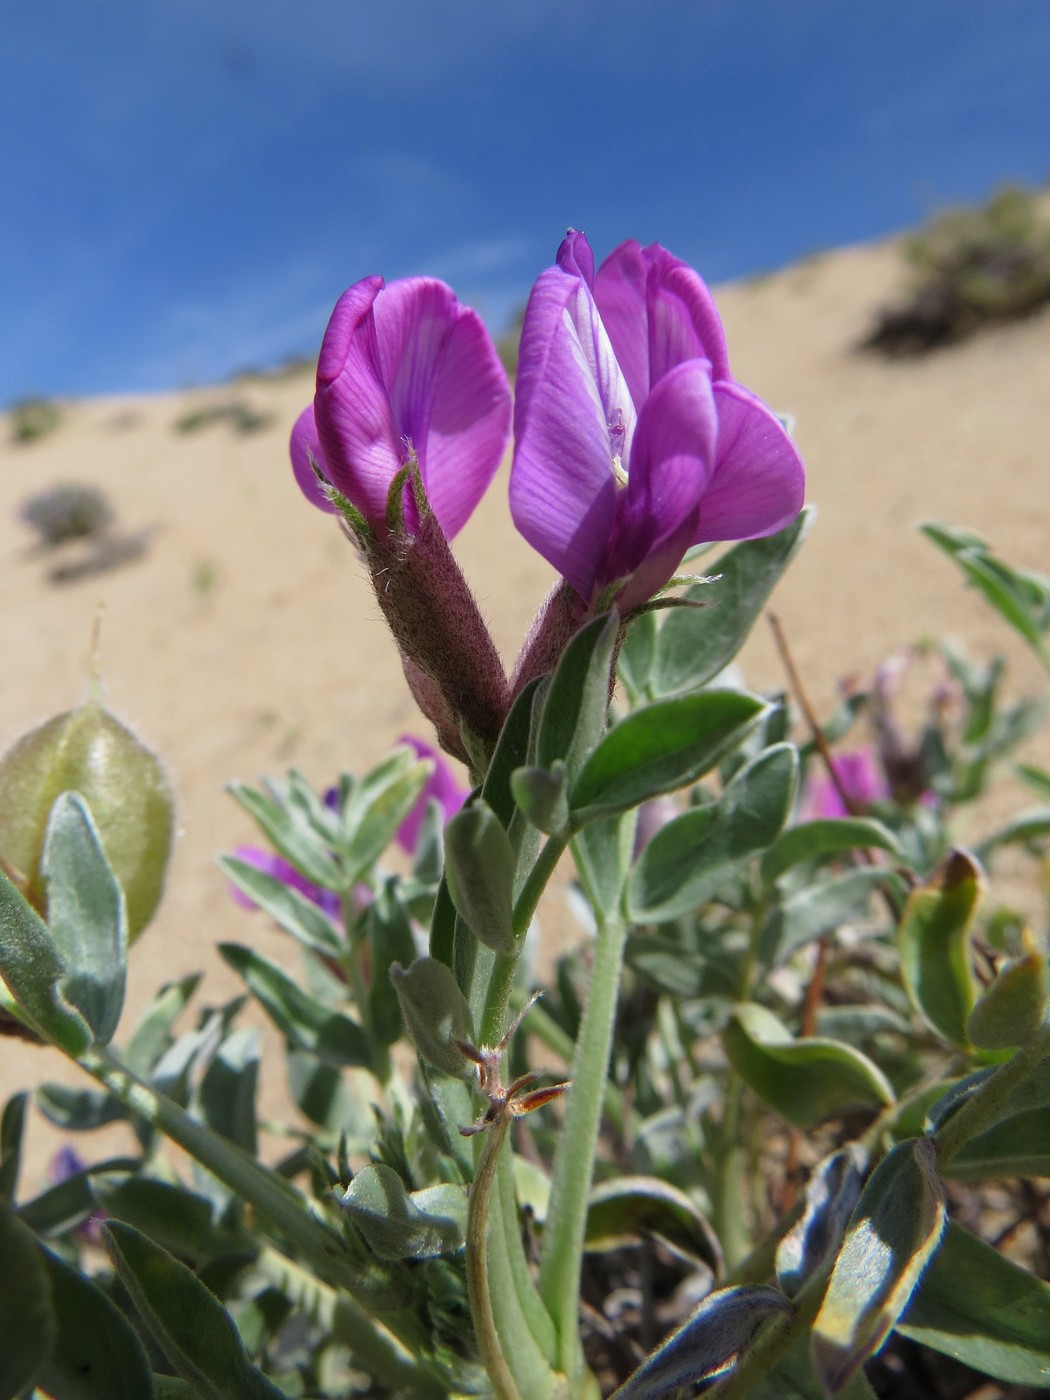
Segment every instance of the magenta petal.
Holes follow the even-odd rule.
[[[308,500],[323,511],[334,512],[335,508],[328,499],[314,470],[314,463],[325,472],[324,463],[316,428],[313,404],[307,406],[299,416],[293,427],[290,440],[290,453],[295,480]]]
[[[611,414],[619,413],[626,432],[633,428],[634,409],[589,292],[582,280],[555,267],[541,274],[529,300],[522,331],[515,409],[515,450],[510,483],[510,508],[517,529],[570,583],[580,596],[588,600],[606,549],[613,518],[616,494],[612,465]]]
[[[460,306],[435,375],[433,403],[423,462],[423,475],[430,504],[446,536],[450,539],[462,528],[484,494],[506,451],[510,433],[512,401],[506,373],[481,318],[472,310]]]
[[[390,482],[401,467],[405,452],[382,377],[372,306],[382,287],[382,279],[373,277],[356,284],[339,300],[326,331],[319,360],[315,412],[317,428],[325,465],[335,486],[354,503],[374,527],[383,528]]]
[[[734,382],[719,382],[713,387],[718,415],[718,433],[715,476],[701,504],[699,524],[693,543],[758,537],[774,533],[793,521],[803,506],[805,481],[802,461],[783,427],[759,399]]]
[[[595,273],[594,255],[586,235],[579,231],[570,229],[559,248],[556,259],[558,265],[563,271],[581,278],[589,288],[593,288]]]
[[[602,578],[610,582],[631,574],[631,586],[623,601],[624,607],[633,605],[635,592],[646,597],[663,585],[673,574],[696,527],[697,513],[713,471],[717,423],[708,363],[703,359],[677,366],[656,385],[643,406],[635,436],[626,490],[619,496],[614,530]]]
[[[696,272],[657,244],[644,249],[634,240],[623,243],[604,260],[595,277],[595,298],[616,354],[636,403],[674,366],[696,357],[710,360],[714,378],[728,377],[728,360],[722,322],[708,288]]]
[[[674,365],[694,356],[706,357],[711,363],[713,377],[716,381],[729,377],[728,357],[723,327],[714,301],[703,279],[690,267],[658,245],[652,245],[645,250],[649,271],[647,293],[650,309],[650,327],[649,346],[651,382],[655,382]]]

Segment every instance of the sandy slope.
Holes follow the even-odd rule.
[[[102,653],[109,702],[167,759],[178,796],[180,830],[163,910],[133,955],[129,1013],[162,981],[204,966],[208,1001],[233,994],[234,982],[212,950],[218,939],[246,939],[274,957],[290,955],[287,939],[229,902],[212,855],[250,837],[248,825],[223,791],[224,781],[299,766],[320,786],[342,767],[362,770],[403,730],[422,730],[401,678],[395,655],[354,556],[332,522],[301,502],[286,464],[286,430],[313,387],[305,377],[245,385],[237,394],[276,417],[271,429],[238,437],[224,424],[181,436],[172,425],[190,406],[229,399],[229,386],[174,396],[73,403],[55,434],[29,447],[0,442],[0,655],[0,744],[81,698],[92,618],[105,605]],[[943,558],[910,527],[931,516],[979,528],[1017,563],[1046,569],[1050,470],[1046,410],[1050,373],[1050,314],[912,364],[889,364],[852,354],[850,347],[897,282],[900,268],[891,244],[839,251],[765,279],[727,287],[719,297],[736,375],[776,408],[793,411],[820,522],[776,601],[801,667],[823,709],[831,705],[838,676],[869,671],[885,654],[924,634],[954,634],[979,656],[1003,648],[1016,659],[1016,684],[1031,689],[1039,674]],[[15,510],[27,495],[62,480],[94,481],[110,494],[125,529],[155,531],[145,558],[102,576],[55,587]],[[549,584],[550,572],[510,527],[502,477],[456,546],[502,649],[509,659]],[[0,1066],[0,1097],[57,1070],[55,1056],[7,1041]],[[750,681],[760,688],[784,683],[764,627],[743,657]]]

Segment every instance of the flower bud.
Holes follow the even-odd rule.
[[[126,896],[129,936],[133,940],[152,918],[160,899],[173,836],[174,806],[170,788],[159,758],[93,696],[76,709],[55,716],[17,740],[0,761],[0,856],[22,881],[23,894],[42,916],[46,914],[47,892],[40,865],[49,815],[57,798],[65,791],[79,791],[89,806],[110,863]]]

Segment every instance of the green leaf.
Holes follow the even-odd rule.
[[[226,790],[256,823],[277,851],[309,880],[325,889],[340,891],[344,885],[344,874],[326,848],[321,836],[309,826],[296,810],[285,805],[274,796],[261,793],[240,782],[230,782]]]
[[[586,1250],[600,1252],[621,1248],[642,1238],[656,1237],[668,1241],[674,1248],[707,1265],[716,1277],[722,1272],[724,1261],[719,1243],[708,1220],[685,1192],[667,1182],[648,1176],[625,1176],[600,1183],[592,1189],[588,1202],[585,1239]]]
[[[397,880],[387,879],[378,888],[364,915],[364,924],[372,957],[372,983],[369,993],[369,1027],[371,1035],[386,1045],[391,1045],[401,1037],[403,1030],[403,1017],[391,976],[393,965],[411,962],[415,955],[415,943],[409,918],[399,898]]]
[[[1032,647],[1044,665],[1050,667],[1050,656],[1043,639],[1050,616],[1050,580],[1036,573],[1012,568],[994,556],[984,538],[973,531],[931,522],[922,526],[923,533],[959,565],[968,579],[1000,614]]]
[[[343,889],[348,889],[368,872],[394,839],[401,824],[412,810],[433,770],[433,759],[419,759],[409,746],[398,746],[390,757],[362,778],[355,786],[343,811],[344,841],[340,844],[345,866]]]
[[[342,1013],[326,1005],[303,990],[274,963],[242,945],[223,942],[218,949],[225,962],[240,974],[262,1007],[289,1044],[311,1052],[333,1066],[371,1067],[373,1058],[371,1045],[361,1026]]]
[[[910,1339],[952,1357],[970,1367],[1007,1384],[1050,1388],[1050,1286],[1002,1257],[997,1251],[953,1222],[949,1224],[942,1246],[924,1276],[897,1330]]]
[[[852,1143],[822,1159],[813,1170],[805,1190],[805,1208],[802,1216],[781,1240],[776,1251],[776,1273],[778,1282],[788,1296],[794,1298],[808,1279],[830,1262],[839,1251],[848,1223],[857,1204],[868,1168],[868,1153],[859,1143]]]
[[[391,968],[391,975],[409,1034],[418,1053],[427,1064],[457,1078],[462,1078],[474,1069],[471,1063],[458,1047],[457,1041],[471,1041],[472,1034],[470,1013],[465,999],[450,969],[433,958],[415,959],[407,969],[397,965]]]
[[[808,531],[814,512],[807,507],[791,525],[775,535],[738,544],[721,556],[716,566],[721,576],[713,582],[688,588],[683,597],[709,606],[698,609],[674,609],[664,620],[658,634],[655,661],[649,686],[654,694],[664,696],[700,687],[724,669],[740,650],[774,586]]]
[[[459,914],[479,941],[496,952],[512,954],[518,947],[513,928],[513,891],[516,859],[506,830],[496,815],[482,799],[478,798],[460,811],[447,824],[445,832],[446,871],[450,893]]]
[[[995,979],[974,1004],[966,1025],[966,1034],[971,1043],[983,1049],[1004,1049],[1025,1045],[1039,1029],[1046,1009],[1048,990],[1048,967],[1046,954],[1035,952],[1002,966]]]
[[[617,613],[607,613],[593,619],[578,631],[563,652],[546,691],[539,722],[536,753],[536,765],[549,771],[557,760],[564,761],[570,780],[574,778],[605,732],[611,688],[611,671],[620,622]]]
[[[511,777],[511,786],[516,804],[529,822],[539,830],[549,834],[565,832],[569,819],[566,767],[559,759],[548,769],[532,766],[525,766],[514,771]]]
[[[356,1174],[342,1198],[342,1205],[350,1214],[375,1253],[385,1260],[422,1259],[457,1252],[464,1247],[467,1216],[466,1188],[452,1185],[439,1185],[408,1194],[397,1172],[382,1164],[370,1164]]]
[[[22,1147],[29,1094],[23,1091],[12,1096],[5,1105],[0,1123],[0,1200],[13,1202],[15,1198],[21,1161]]]
[[[688,811],[661,828],[643,850],[632,873],[628,889],[628,909],[631,920],[637,923],[669,921],[706,904],[730,877],[775,840],[792,808],[798,769],[797,752],[791,744],[777,744],[738,770],[717,803]]]
[[[93,1130],[127,1117],[127,1110],[107,1092],[87,1089],[75,1089],[55,1083],[44,1083],[35,1090],[35,1101],[40,1111],[49,1122],[66,1131],[84,1131]]]
[[[947,1218],[943,1193],[937,1177],[934,1145],[928,1138],[899,1143],[877,1167],[864,1190],[851,1219],[811,1334],[814,1365],[829,1395],[837,1394],[870,1356],[878,1350],[903,1313],[918,1282],[940,1244]]]
[[[1005,845],[1026,843],[1050,836],[1050,807],[1042,807],[1022,813],[980,844],[975,853],[981,861],[987,861],[997,849]]]
[[[961,850],[952,850],[927,879],[909,894],[898,929],[902,979],[910,1000],[932,1028],[948,1042],[961,1048],[967,1048],[966,1023],[976,997],[969,955],[969,930],[983,891],[983,873],[973,857]]]
[[[151,1370],[144,1348],[131,1324],[113,1301],[89,1278],[45,1249],[42,1254],[49,1281],[56,1326],[55,1345],[38,1378],[39,1386],[63,1400],[148,1400],[155,1394]]]
[[[0,871],[0,976],[31,1026],[71,1057],[76,1058],[93,1043],[92,1029],[80,1012],[65,999],[62,986],[67,967],[48,928],[5,874]]]
[[[239,1146],[253,1157],[257,1151],[256,1114],[255,1103],[260,1064],[261,1036],[256,1028],[234,1031],[223,1040],[204,1072],[198,1091],[198,1102],[203,1119],[211,1129]]]
[[[763,928],[760,943],[760,958],[764,966],[781,964],[805,944],[835,933],[842,925],[862,912],[876,889],[887,881],[887,872],[872,868],[852,870],[842,875],[828,877],[812,882],[782,898],[774,905]]]
[[[96,1204],[107,1216],[133,1226],[159,1245],[199,1268],[216,1258],[254,1252],[253,1242],[240,1233],[215,1222],[210,1200],[180,1184],[141,1175],[132,1175],[118,1181],[103,1178],[95,1183]]]
[[[235,856],[219,856],[217,863],[232,884],[303,946],[324,956],[340,958],[346,953],[345,945],[333,923],[316,904],[284,881]]]
[[[577,824],[622,812],[649,799],[691,784],[733,750],[764,718],[769,708],[757,697],[738,691],[710,691],[658,702],[629,714],[604,737],[581,771],[570,797],[573,821]]]
[[[656,612],[650,611],[636,615],[629,623],[624,634],[617,663],[619,676],[634,706],[655,698],[650,689],[651,674],[656,660],[658,627]]]
[[[577,833],[572,842],[572,852],[582,884],[593,907],[608,917],[614,914],[620,906],[632,859],[635,830],[633,816],[623,815],[590,823]]]
[[[761,872],[764,881],[769,885],[791,867],[801,862],[839,857],[858,849],[880,848],[896,856],[900,854],[896,837],[879,821],[864,816],[836,819],[820,819],[799,824],[784,832],[763,858]]]
[[[173,1042],[172,1026],[192,997],[201,979],[201,974],[195,973],[174,981],[164,984],[147,1004],[138,1021],[124,1053],[124,1061],[133,1072],[144,1077],[148,1076]]]
[[[657,1400],[661,1397],[678,1394],[682,1387],[691,1386],[718,1371],[747,1348],[758,1328],[771,1317],[791,1312],[791,1304],[779,1291],[770,1287],[740,1286],[721,1290],[709,1295],[687,1321],[667,1338],[614,1393],[610,1400]]]
[[[3,1320],[3,1344],[0,1348],[0,1397],[20,1396],[37,1378],[55,1343],[56,1329],[51,1303],[49,1282],[41,1251],[31,1229],[18,1218],[4,1201],[0,1201],[0,1316]]]
[[[970,1139],[943,1167],[944,1176],[958,1180],[979,1180],[988,1178],[1012,1176],[1035,1177],[1050,1176],[1050,1108],[1041,1107],[1007,1115],[990,1128]]]
[[[129,1225],[113,1222],[103,1228],[107,1243],[120,1276],[150,1333],[177,1373],[197,1389],[206,1400],[285,1400],[280,1391],[250,1362],[234,1324],[218,1300],[188,1268]]]
[[[93,1030],[96,1043],[107,1044],[117,1028],[124,1000],[128,939],[127,917],[123,891],[110,866],[87,804],[78,792],[61,793],[51,810],[43,849],[42,868],[47,887],[48,922],[55,945],[67,969],[61,986],[65,999],[79,1010]]]
[[[783,1117],[800,1128],[812,1128],[847,1107],[861,1105],[880,1107],[894,1103],[894,1092],[883,1074],[871,1060],[852,1047],[819,1038],[793,1038],[789,1030],[768,1010],[750,1002],[736,1007],[722,1038],[730,1062],[752,1090]]]

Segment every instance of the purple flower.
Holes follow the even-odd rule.
[[[452,538],[465,523],[484,492],[506,449],[510,420],[510,393],[506,376],[485,327],[475,311],[460,305],[449,287],[436,279],[416,277],[385,284],[377,275],[353,285],[336,304],[320,350],[315,400],[296,421],[290,443],[295,478],[308,498],[322,509],[333,510],[312,469],[311,458],[337,490],[349,499],[380,538],[386,538],[388,494],[395,477],[415,453],[428,502],[446,538]],[[410,487],[402,495],[406,528],[413,534],[419,524],[418,509]]]
[[[470,791],[458,783],[450,767],[438,752],[425,742],[411,735],[402,735],[397,742],[413,749],[419,759],[431,759],[434,768],[414,806],[399,827],[396,839],[407,854],[414,855],[418,845],[424,819],[431,799],[436,799],[440,805],[446,822],[461,809]]]
[[[694,543],[761,536],[785,527],[797,514],[803,502],[804,474],[799,456],[773,413],[731,377],[721,321],[705,284],[695,272],[658,245],[621,244],[595,272],[592,252],[583,234],[570,232],[559,249],[558,263],[540,276],[530,298],[522,331],[515,408],[515,449],[510,488],[511,511],[520,533],[563,575],[587,607],[614,584],[622,613],[642,604],[669,581],[686,550]]]
[[[320,908],[330,919],[339,920],[341,907],[340,898],[335,892],[323,889],[306,879],[289,861],[277,854],[257,847],[244,845],[236,848],[233,855],[297,891]],[[231,883],[228,889],[235,902],[243,908],[253,910],[258,907],[250,897]]]
[[[854,814],[863,814],[875,804],[890,797],[889,785],[872,748],[865,747],[850,751],[844,751],[834,756],[833,763],[838,786],[827,773],[821,772],[807,781],[800,808],[800,817],[804,820],[839,818]],[[842,793],[848,798],[849,806],[844,803]]]
[[[425,742],[411,735],[402,735],[397,742],[412,749],[418,758],[431,760],[433,768],[416,802],[397,830],[396,841],[409,856],[415,855],[430,799],[439,801],[446,822],[462,807],[470,791],[457,781],[451,768],[441,755]],[[240,846],[234,851],[235,856],[294,889],[313,902],[335,922],[341,918],[341,900],[336,893],[320,888],[308,880],[288,861],[275,853],[253,846]],[[251,911],[258,907],[250,897],[231,883],[228,887],[234,902]],[[372,897],[368,886],[357,885],[352,896],[355,909],[364,908]],[[339,792],[338,788],[329,788],[324,795],[325,804],[332,810],[339,810]]]

